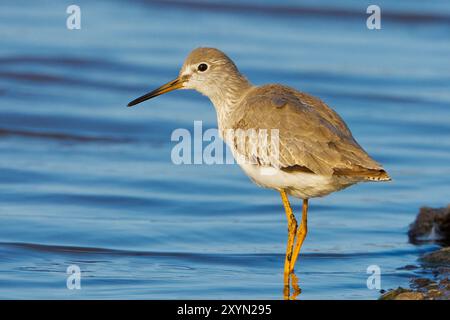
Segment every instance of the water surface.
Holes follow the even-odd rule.
[[[129,110],[125,106],[130,100],[175,77],[186,54],[196,46],[215,46],[228,53],[253,83],[282,82],[320,97],[344,117],[359,142],[391,172],[393,183],[363,184],[310,202],[309,231],[297,269],[303,299],[376,299],[380,292],[366,288],[367,266],[378,265],[382,270],[382,289],[406,285],[416,271],[401,269],[406,264],[417,264],[417,257],[434,246],[415,246],[407,243],[406,230],[421,205],[442,206],[448,202],[450,166],[450,4],[445,1],[378,1],[382,9],[382,30],[370,31],[366,27],[365,1],[273,1],[227,2],[211,1],[76,1],[82,11],[82,30],[66,30],[66,3],[54,1],[3,1],[0,10],[0,298],[125,299],[206,298],[281,298],[286,231],[285,216],[278,193],[254,186],[236,165],[174,165],[171,161],[171,132],[179,127],[193,131],[193,122],[200,119],[206,129],[216,127],[216,113],[208,100],[195,92],[175,92]],[[74,264],[82,270],[81,290],[66,289],[67,267]],[[294,200],[295,211],[300,212],[300,200]]]

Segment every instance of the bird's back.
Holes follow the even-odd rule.
[[[390,180],[389,176],[379,163],[372,159],[356,141],[353,137],[351,132],[340,116],[319,99],[286,86],[273,84],[251,88],[236,107],[234,111],[234,116],[230,126],[234,129],[268,129],[266,130],[277,129],[279,133],[279,160],[278,167],[288,172],[303,171],[325,176],[342,176],[356,181],[371,180]],[[252,150],[247,146],[243,145],[236,146],[238,152],[251,157]],[[268,159],[259,159],[262,165],[274,165]]]

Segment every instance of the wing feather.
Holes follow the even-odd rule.
[[[379,171],[384,169],[366,153],[353,137],[349,129],[340,116],[320,100],[312,96],[282,85],[267,85],[265,86],[257,87],[249,92],[238,106],[238,112],[239,116],[232,125],[233,129],[252,130],[259,131],[263,129],[270,130],[277,129],[279,134],[278,159],[272,159],[268,157],[261,157],[249,144],[233,142],[235,150],[247,158],[252,158],[265,165],[278,166],[282,168],[299,167],[306,168],[314,173],[328,176],[340,172],[371,170]],[[269,151],[274,149],[274,146],[270,145]]]

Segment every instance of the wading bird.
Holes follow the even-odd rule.
[[[279,139],[276,162],[272,157],[258,157],[253,148],[236,142],[236,139],[224,139],[235,157],[239,156],[253,161],[242,161],[238,162],[246,174],[259,186],[274,189],[280,192],[288,223],[288,237],[284,268],[285,297],[289,297],[291,275],[295,278],[294,267],[307,232],[308,199],[316,197],[320,197],[364,181],[389,181],[390,177],[380,164],[373,160],[354,139],[348,127],[339,115],[318,98],[283,85],[273,84],[254,86],[243,76],[230,58],[218,49],[212,48],[197,48],[188,55],[177,78],[146,94],[128,103],[130,107],[154,97],[178,89],[193,89],[208,97],[216,109],[219,132],[223,138],[227,130],[277,130]],[[288,195],[299,198],[303,200],[301,225],[298,224],[289,202]],[[263,173],[266,168],[275,168],[271,175]],[[294,290],[299,291],[298,286],[293,282]]]

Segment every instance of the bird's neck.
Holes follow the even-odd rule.
[[[235,118],[234,114],[240,102],[246,94],[253,86],[246,78],[240,75],[241,76],[229,78],[223,81],[219,87],[209,95],[208,95],[216,110],[217,114],[219,130],[221,131],[227,129],[227,125]]]

